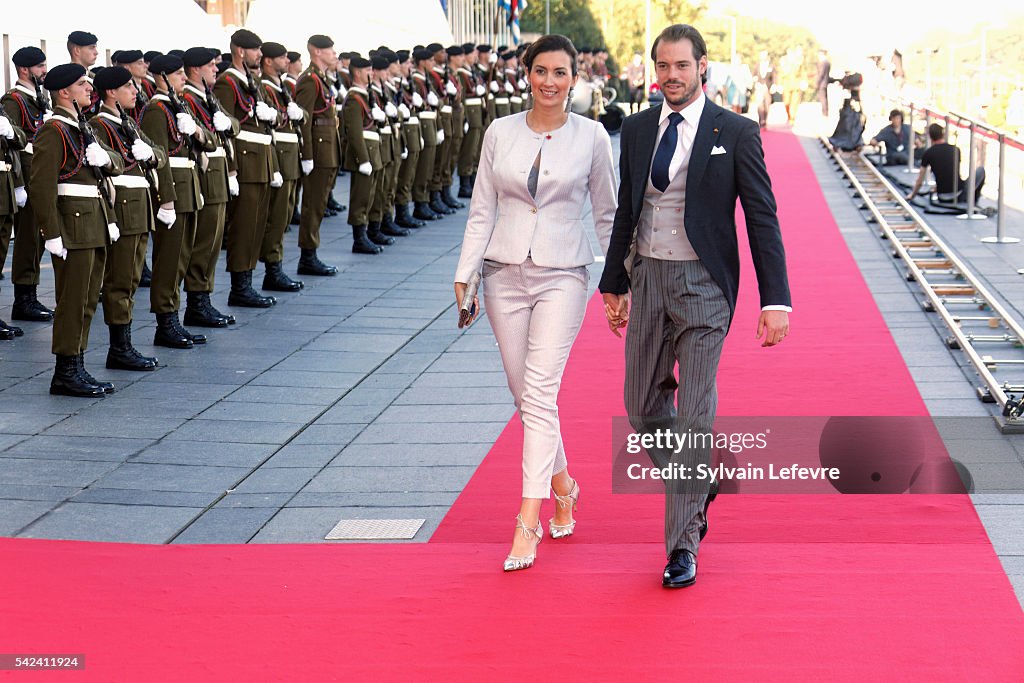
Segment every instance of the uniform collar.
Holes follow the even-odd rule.
[[[368,96],[368,92],[360,86],[356,86],[354,85],[348,89],[349,93],[355,92],[364,96]]]
[[[63,107],[56,107],[52,118],[59,120],[77,129],[79,128],[78,122],[77,120],[66,115],[71,113]]]
[[[34,98],[39,94],[33,89],[28,88],[27,86],[18,81],[15,85],[14,89],[19,91]]]
[[[271,80],[264,78],[260,80],[262,84],[280,93],[282,89],[281,86],[275,83]]]
[[[97,117],[106,119],[114,123],[119,126],[122,124],[122,120],[115,110],[111,110],[107,105],[102,105],[101,110],[97,113]]]
[[[190,82],[187,82],[185,88],[187,90],[192,92],[198,96],[204,98],[206,95],[205,90],[200,90],[198,86],[195,85]]]

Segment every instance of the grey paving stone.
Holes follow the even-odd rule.
[[[461,404],[483,408],[488,405],[514,406],[513,397],[505,384],[494,387],[454,387],[450,388],[422,386],[414,386],[408,389],[395,399],[395,405],[429,405],[456,406]]]
[[[103,437],[88,437],[37,435],[29,438],[13,446],[3,453],[3,457],[68,460],[119,462],[139,452],[154,442],[150,439]]]
[[[102,479],[99,485],[90,487],[81,491],[70,500],[76,503],[97,503],[127,505],[145,505],[149,506],[203,508],[212,503],[219,494],[215,492],[198,492],[155,490],[147,490],[131,488],[104,488]]]
[[[206,441],[212,453],[219,442],[282,444],[292,438],[302,427],[298,423],[232,420],[202,420],[196,419],[185,423],[165,439],[169,440]]]
[[[457,372],[438,372],[428,371],[417,378],[413,385],[415,388],[425,387],[507,387],[507,378],[503,370],[491,371],[463,371]]]
[[[439,353],[399,353],[389,359],[375,371],[378,373],[388,374],[399,373],[420,373],[433,364],[439,357]]]
[[[446,422],[441,424],[422,424],[411,426],[396,424],[371,424],[354,441],[361,444],[382,443],[492,443],[505,426],[505,422],[456,423]]]
[[[45,431],[45,435],[56,436],[85,437],[107,437],[159,439],[168,434],[184,422],[186,418],[149,417],[135,416],[126,420],[124,416],[115,414],[101,415],[91,413],[86,415],[78,415],[70,417],[56,424]]]
[[[278,468],[261,468],[251,473],[241,482],[232,489],[232,493],[244,494],[293,493],[304,488],[320,469],[313,467],[280,467]]]
[[[977,504],[1000,505],[1024,505],[1024,493],[976,493],[971,495],[972,500]]]
[[[1000,558],[1004,568],[1008,574],[1024,575],[1024,555],[1002,555]]]
[[[263,464],[261,468],[322,468],[337,456],[342,447],[331,444],[301,444],[289,443],[276,452],[267,462]]]
[[[100,479],[93,485],[98,488],[110,488],[180,492],[211,493],[221,493],[233,487],[237,482],[248,474],[249,470],[237,467],[219,467],[192,465],[170,465],[132,462],[123,464]]]
[[[69,502],[54,510],[30,526],[19,537],[142,543],[164,543],[201,510],[192,508],[133,505],[118,505]]]
[[[360,382],[359,389],[379,389],[383,388],[392,389],[404,389],[410,386],[419,374],[415,372],[403,372],[383,373],[377,372],[366,377]]]
[[[503,367],[499,355],[489,352],[464,352],[464,353],[445,355],[431,366],[431,371],[445,373],[480,372],[487,372],[502,371]]]
[[[0,413],[0,436],[25,435],[31,435],[40,433],[65,419],[65,415],[44,413],[38,414],[30,413],[20,410],[16,412],[6,412]],[[2,394],[0,394],[0,405],[12,408],[17,405],[20,409],[20,404],[8,404],[2,401]]]
[[[938,417],[953,417],[974,416],[983,417],[989,414],[984,405],[976,399],[928,399],[926,404],[931,415]]]
[[[261,374],[249,384],[253,386],[327,388],[348,389],[356,385],[363,377],[362,372],[325,372],[272,369]]]
[[[242,508],[246,507],[259,508],[271,508],[275,510],[284,506],[294,497],[295,493],[240,493],[229,491],[214,505],[213,509],[226,508]]]
[[[985,527],[996,553],[1002,555],[1024,555],[1024,517],[1017,506],[999,505],[977,505],[976,509]]]
[[[361,423],[365,424],[373,421],[379,416],[383,409],[382,405],[361,405],[344,402],[331,408],[317,419],[317,425],[332,424]]]
[[[306,387],[283,387],[246,385],[225,397],[224,401],[231,402],[280,404],[327,406],[335,402],[344,395],[345,389]]]
[[[253,468],[272,455],[279,446],[272,444],[257,444],[221,442],[213,444],[209,441],[164,440],[149,447],[130,459],[130,462],[172,465],[197,465],[204,466]]]
[[[0,377],[5,378],[26,378],[35,376],[44,373],[52,373],[53,369],[53,362],[23,362],[15,360],[4,360],[0,365]]]
[[[297,445],[314,445],[319,444],[337,446],[339,449],[354,439],[367,426],[363,424],[314,424],[307,427],[289,443]]]
[[[291,405],[284,403],[275,404],[267,403],[222,402],[210,407],[195,419],[202,420],[236,420],[288,422],[304,424],[314,419],[325,407],[314,405]]]
[[[329,467],[317,474],[314,478],[301,492],[306,493],[364,492],[371,493],[394,491],[400,492],[461,491],[472,475],[476,467],[468,466],[384,467],[374,466],[368,467],[352,466],[350,467]]]
[[[436,529],[447,510],[445,506],[417,508],[400,508],[401,515],[395,508],[339,507],[311,508],[307,507],[291,507],[283,509],[268,522],[251,541],[255,543],[346,543],[346,541],[327,541],[323,538],[343,518],[369,519],[420,518],[427,520],[412,541],[380,541],[385,543],[426,542]]]
[[[338,402],[335,407],[343,405],[352,405],[379,406],[381,410],[395,400],[402,393],[403,388],[399,387],[389,388],[377,388],[361,385],[348,392],[342,400]]]
[[[305,348],[312,351],[337,351],[394,353],[406,343],[408,336],[401,334],[388,334],[328,333],[321,336],[314,340]]]
[[[233,391],[232,387],[217,383],[180,381],[177,374],[161,370],[155,373],[148,373],[137,382],[113,395],[109,398],[125,401],[143,399],[164,400],[173,399],[184,402],[204,399],[219,400]]]
[[[0,452],[11,447],[32,437],[28,434],[0,434]]]
[[[72,496],[80,490],[86,484],[70,486],[6,483],[0,482],[0,499],[13,500],[60,502]],[[2,460],[0,460],[0,467],[2,467]]]
[[[497,404],[454,403],[447,405],[394,405],[385,410],[375,421],[378,424],[394,423],[412,425],[418,423],[431,423],[450,422],[463,423],[508,421],[515,414],[515,408],[511,403]]]
[[[403,508],[433,506],[451,506],[460,495],[459,491],[402,492],[390,491],[380,491],[378,492],[345,492],[325,493],[299,492],[288,504],[288,508],[307,507],[313,508],[342,507],[393,508],[395,518],[407,518]]]
[[[404,466],[439,466],[452,465],[475,466],[481,462],[493,446],[489,443],[477,443],[473,444],[349,444],[329,462],[329,467],[364,466],[379,466],[383,467]]]
[[[290,371],[333,372],[346,373],[357,372],[364,373],[372,370],[388,358],[388,353],[379,352],[307,351],[303,350],[296,352],[273,368],[276,370]]]
[[[208,510],[196,519],[179,535],[173,540],[173,544],[239,544],[248,542],[277,511],[272,509],[255,507],[253,508],[216,508]]]
[[[974,481],[974,491],[981,493],[1024,493],[1024,468],[1020,464],[964,462]]]
[[[26,526],[50,510],[54,504],[46,501],[18,500],[0,500],[0,536],[14,536],[21,528]]]
[[[966,463],[996,463],[1021,464],[1021,459],[1011,443],[1005,440],[989,439],[973,439],[969,441],[947,439],[943,439],[947,450],[951,457]]]
[[[449,347],[448,351],[457,353],[468,352],[488,352],[499,353],[496,340],[492,337],[489,338],[483,335],[463,335]]]

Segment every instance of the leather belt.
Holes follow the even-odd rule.
[[[367,130],[363,130],[363,136],[364,140],[369,140],[380,141],[380,135],[375,131]]]
[[[473,98],[468,98],[464,101],[464,105],[469,106],[481,106],[483,103],[481,98],[477,97]]]
[[[428,111],[424,111],[419,114],[419,118],[425,120],[431,120],[436,119],[437,112]]]
[[[213,158],[226,157],[226,152],[223,147],[218,146],[216,150],[209,152],[204,152],[208,158]]]

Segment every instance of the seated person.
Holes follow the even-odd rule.
[[[868,143],[873,146],[877,146],[881,143],[885,143],[886,154],[884,164],[886,166],[904,165],[908,163],[908,158],[909,151],[912,147],[912,134],[911,127],[903,122],[903,113],[898,109],[893,109],[889,115],[890,125],[882,129]]]
[[[967,181],[959,177],[960,153],[958,148],[946,142],[944,126],[934,122],[927,128],[932,145],[926,150],[921,159],[920,172],[913,188],[907,196],[908,200],[916,196],[926,177],[929,168],[931,168],[935,183],[936,200],[948,203],[965,203],[967,199]],[[979,167],[975,173],[975,203],[980,197],[985,178],[984,167]]]

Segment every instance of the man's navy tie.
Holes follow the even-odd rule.
[[[664,192],[669,184],[669,169],[673,155],[676,150],[678,139],[678,126],[683,120],[682,115],[676,112],[671,112],[668,117],[669,125],[662,137],[655,154],[652,166],[651,177],[652,183],[659,191]]]

